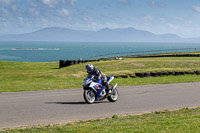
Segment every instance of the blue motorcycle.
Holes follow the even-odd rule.
[[[118,98],[119,95],[117,89],[116,90],[117,84],[117,82],[113,87],[110,83],[114,78],[114,76],[108,77],[107,76],[107,80],[109,85],[110,90],[109,90],[104,86],[102,84],[102,80],[96,81],[92,80],[94,79],[94,76],[93,75],[89,75],[84,79],[83,84],[84,94],[83,92],[84,99],[87,103],[91,104],[95,102],[96,101],[104,100],[105,98],[109,99],[107,100],[111,102],[116,102]]]

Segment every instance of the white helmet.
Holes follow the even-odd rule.
[[[91,64],[87,64],[85,67],[88,73],[89,73],[93,72],[94,66]]]

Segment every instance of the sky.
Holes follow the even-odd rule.
[[[112,28],[110,29],[132,27],[136,29],[149,31],[155,34],[176,34],[180,36],[185,38],[196,37],[200,37],[200,0],[0,0],[0,35],[7,34],[17,34],[33,32],[46,27],[58,27],[74,29],[79,30],[92,30],[96,31],[105,28]]]

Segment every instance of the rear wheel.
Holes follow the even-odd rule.
[[[96,97],[95,96],[95,92],[91,89],[86,89],[88,90],[84,90],[83,96],[84,94],[84,100],[89,104],[91,104],[95,102]]]
[[[106,98],[111,102],[116,102],[118,98],[119,95],[117,89],[116,88],[112,90],[112,94]]]

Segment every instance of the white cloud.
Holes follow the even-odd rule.
[[[84,16],[83,19],[83,20],[87,22],[91,22],[92,20],[92,18],[88,16]]]
[[[71,0],[70,3],[71,5],[75,5],[75,2],[78,0]]]
[[[196,12],[200,12],[200,6],[196,5],[192,6],[193,10],[198,11]]]
[[[78,0],[62,0],[62,3],[66,3],[71,5],[74,6],[77,1]]]
[[[107,23],[100,23],[92,22],[87,25],[88,29],[97,30],[104,28],[108,28],[112,29],[119,28],[126,28],[131,26],[129,25],[127,25],[115,23],[105,22]]]
[[[43,24],[48,24],[50,22],[46,19],[42,18],[41,20]]]
[[[168,26],[172,29],[176,30],[180,28],[179,27],[173,24],[169,23],[168,22]]]
[[[0,0],[0,3],[5,5],[9,5],[16,0]]]
[[[183,17],[175,17],[175,19],[179,20],[183,20]]]
[[[9,11],[8,10],[4,8],[0,8],[0,12],[1,16],[9,16]]]
[[[189,20],[185,22],[188,24],[194,24],[193,21]]]
[[[148,15],[141,18],[145,21],[151,21],[155,18],[152,16]]]
[[[41,0],[43,3],[44,4],[50,7],[53,7],[58,3],[57,0]]]
[[[33,8],[29,8],[29,12],[33,15],[35,16],[39,16],[40,14],[40,13],[37,9]]]
[[[131,0],[118,0],[119,3],[124,5],[129,6],[131,5]]]
[[[50,0],[42,0],[43,3],[47,5],[49,5],[53,2]]]
[[[41,24],[40,22],[41,25],[39,26],[44,27],[50,27],[54,25],[51,24],[52,22],[44,18],[41,18]]]
[[[19,22],[22,23],[23,23],[24,20],[23,17],[18,17]]]
[[[159,18],[159,19],[161,23],[165,23],[166,22],[165,18]]]
[[[118,17],[114,15],[109,14],[105,14],[102,16],[108,19],[115,20],[119,19],[118,18]]]
[[[152,1],[147,3],[153,8],[160,8],[164,7],[164,4],[159,2]]]
[[[17,6],[16,5],[12,5],[11,8],[14,13],[17,9]]]
[[[70,14],[70,12],[66,9],[63,8],[63,9],[58,10],[58,14],[62,16],[69,16]]]
[[[0,22],[3,22],[7,20],[5,18],[1,18],[0,16]]]

